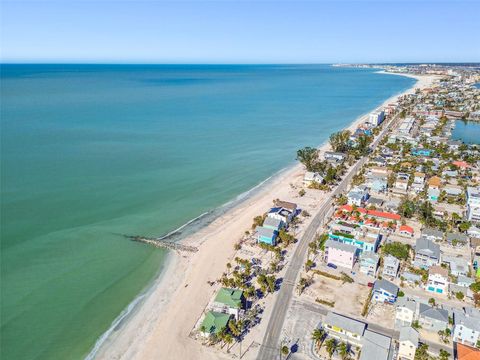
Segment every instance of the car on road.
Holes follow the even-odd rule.
[[[336,265],[332,263],[328,263],[327,266],[334,269],[337,269],[337,266]]]

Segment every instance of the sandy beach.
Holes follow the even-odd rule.
[[[301,165],[297,164],[272,179],[257,192],[201,230],[183,241],[187,244],[197,246],[200,250],[193,254],[172,254],[162,275],[147,293],[144,299],[124,323],[119,324],[108,339],[102,345],[94,357],[100,359],[203,359],[228,358],[232,355],[214,351],[188,336],[194,327],[214,293],[218,290],[219,285],[209,286],[207,282],[219,279],[226,268],[226,263],[235,257],[234,245],[251,226],[254,217],[265,212],[272,204],[272,200],[277,198],[288,201],[299,202],[298,193],[293,187],[302,183],[304,171]],[[400,74],[391,74],[417,78],[417,82],[413,87],[403,93],[386,100],[380,107],[395,101],[399,96],[414,92],[416,88],[424,88],[430,86],[435,76],[415,76]],[[326,196],[323,192],[315,192],[309,199],[308,210],[313,216],[315,208],[319,208]],[[349,129],[353,130],[364,121],[366,115],[362,115],[351,124]],[[325,152],[330,149],[326,142],[320,149]],[[269,321],[263,320],[258,331]],[[253,358],[254,353],[250,352],[246,358]]]

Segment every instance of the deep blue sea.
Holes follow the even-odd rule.
[[[200,215],[230,201],[294,162],[296,149],[305,146],[315,146],[324,142],[331,132],[341,129],[391,96],[413,86],[414,80],[406,77],[378,74],[373,70],[338,68],[328,66],[240,65],[1,65],[1,359],[81,359],[87,355],[97,340],[113,321],[159,274],[166,255],[164,251],[128,241],[119,234],[163,235]]]

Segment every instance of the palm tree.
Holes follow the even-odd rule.
[[[332,339],[327,340],[325,344],[328,355],[329,353],[329,358],[331,359],[337,348],[337,343],[335,339],[331,338]]]
[[[319,351],[321,347],[322,343],[326,333],[325,332],[323,329],[316,328],[312,333],[312,341],[313,339],[317,350],[318,351]]]
[[[345,360],[348,358],[349,354],[349,350],[348,345],[343,342],[339,344],[339,353],[342,359]]]

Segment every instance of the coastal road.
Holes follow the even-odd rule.
[[[360,159],[350,170],[330,195],[326,198],[301,238],[288,267],[271,314],[263,340],[257,358],[261,360],[272,360],[280,357],[280,337],[286,314],[294,292],[297,277],[304,262],[309,243],[314,240],[318,230],[323,224],[332,206],[333,196],[339,195],[346,189],[354,175],[358,172],[368,159],[367,156]],[[381,140],[397,120],[399,115],[396,115],[385,127],[372,143],[371,147],[374,151]]]

